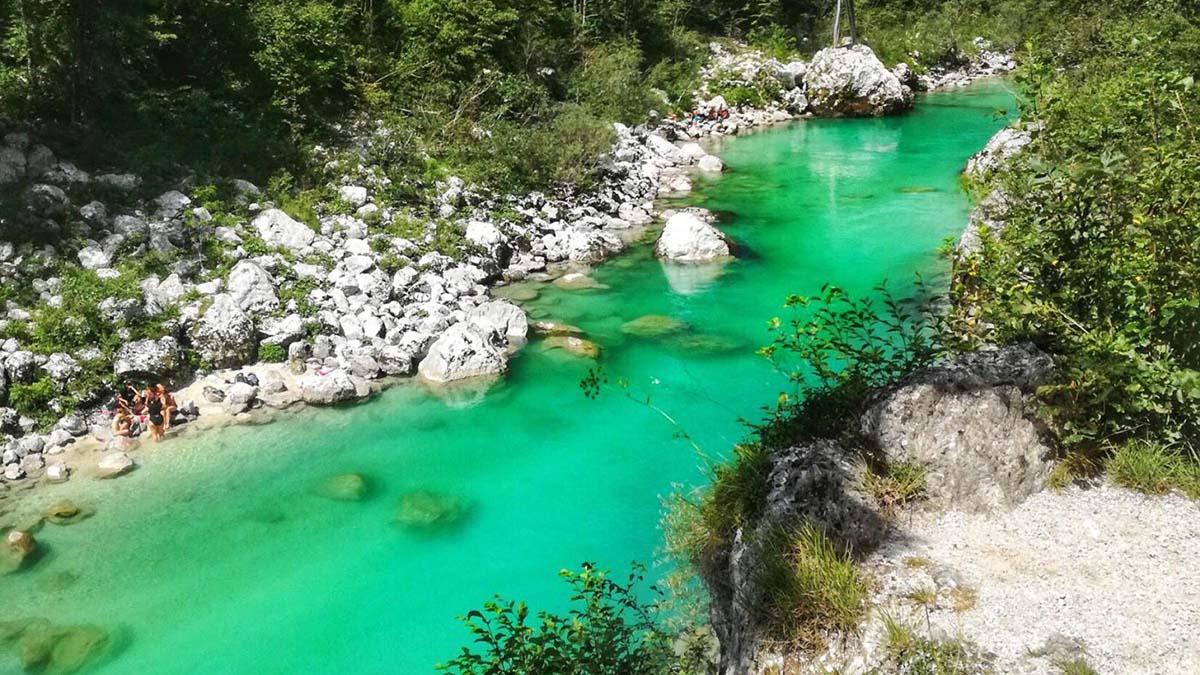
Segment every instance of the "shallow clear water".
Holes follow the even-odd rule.
[[[702,479],[699,459],[653,411],[611,393],[589,402],[577,387],[589,364],[533,343],[513,360],[511,373],[475,405],[449,404],[415,385],[397,388],[362,406],[297,414],[275,424],[222,430],[156,447],[133,474],[108,483],[78,480],[32,497],[47,502],[64,493],[99,510],[93,518],[69,527],[48,526],[38,535],[49,554],[27,573],[0,578],[0,619],[39,615],[57,623],[93,623],[121,632],[121,648],[95,671],[109,673],[425,673],[470,640],[454,618],[497,593],[547,607],[563,600],[557,570],[591,560],[619,569],[634,560],[651,563],[660,544],[660,500],[676,483],[695,484]],[[731,172],[699,183],[690,202],[729,213],[722,227],[749,251],[717,276],[668,274],[643,245],[593,272],[609,289],[568,292],[546,287],[526,306],[532,315],[577,324],[603,347],[603,365],[672,414],[709,454],[720,455],[745,434],[738,418],[758,418],[760,407],[774,400],[784,383],[754,351],[768,340],[765,326],[788,293],[814,293],[827,281],[861,293],[887,277],[901,290],[918,270],[935,281],[946,272],[934,249],[966,224],[967,203],[956,183],[963,162],[1003,123],[993,112],[1012,100],[997,82],[922,98],[912,115],[884,120],[811,120],[722,142],[719,148]],[[399,495],[418,488],[459,495],[472,504],[468,518],[452,531],[418,537],[394,524]],[[354,470],[370,478],[373,496],[362,503],[330,502],[312,493],[323,476]],[[681,336],[650,339],[624,336],[620,324],[646,314],[667,314],[693,327]],[[0,672],[17,672],[16,655],[0,651]]]

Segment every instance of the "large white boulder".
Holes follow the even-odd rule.
[[[468,313],[469,320],[498,332],[508,340],[523,340],[528,335],[528,319],[524,311],[513,303],[503,300],[494,300],[477,306]]]
[[[728,238],[695,211],[682,211],[673,215],[669,218],[655,247],[655,256],[679,262],[705,262],[731,256]]]
[[[284,212],[278,209],[268,209],[253,219],[252,224],[265,243],[272,246],[280,246],[295,252],[301,252],[307,249],[313,242],[316,235],[308,226],[293,219]]]
[[[869,47],[860,45],[824,48],[815,55],[804,76],[808,100],[814,112],[824,115],[847,116],[877,116],[905,110],[912,105],[912,92],[900,82],[896,75],[886,68]]]
[[[318,373],[313,373],[300,378],[297,383],[302,400],[312,405],[329,405],[353,399],[358,396],[358,387],[348,372],[339,369],[322,374]]]
[[[419,374],[428,381],[441,383],[476,377],[502,374],[508,366],[503,335],[491,328],[469,320],[453,325],[432,344],[427,354],[418,367]]]
[[[203,360],[214,367],[233,367],[247,363],[255,358],[257,347],[257,335],[253,322],[241,308],[235,298],[231,294],[223,293],[215,296],[211,305],[200,318],[193,331],[193,344]]]
[[[143,339],[125,343],[118,349],[114,363],[114,373],[118,376],[149,374],[159,376],[167,376],[173,373],[184,364],[179,345],[173,337],[165,336],[157,340]]]
[[[279,302],[272,276],[257,264],[249,260],[240,260],[229,273],[226,284],[229,293],[237,302],[240,308],[249,313],[267,312],[275,308]]]

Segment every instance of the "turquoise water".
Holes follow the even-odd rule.
[[[513,360],[511,373],[478,401],[461,391],[446,401],[416,385],[394,388],[366,405],[292,415],[278,424],[226,429],[156,447],[135,473],[108,483],[80,479],[46,492],[18,497],[48,502],[64,494],[98,510],[93,518],[69,527],[46,526],[38,536],[48,553],[31,571],[0,579],[0,619],[39,615],[57,623],[97,624],[118,633],[118,646],[96,673],[424,673],[470,640],[454,618],[497,593],[552,607],[563,600],[557,570],[591,560],[618,569],[633,560],[652,563],[660,543],[660,499],[677,485],[702,481],[700,460],[655,412],[611,392],[589,402],[577,387],[589,364],[533,342]],[[914,114],[890,120],[810,120],[720,143],[730,173],[698,183],[690,202],[727,213],[723,227],[747,252],[718,273],[666,270],[641,246],[592,273],[607,289],[565,292],[548,286],[526,305],[531,315],[576,324],[603,347],[603,367],[673,415],[706,452],[719,456],[745,434],[739,418],[755,419],[784,385],[754,350],[769,340],[765,327],[789,292],[812,293],[828,281],[862,293],[887,277],[900,289],[919,271],[935,280],[946,271],[934,248],[965,225],[968,204],[956,185],[963,162],[1003,123],[992,114],[1012,98],[994,83],[923,97]],[[460,496],[472,505],[466,519],[449,531],[419,536],[394,524],[399,496],[417,488]],[[322,477],[358,471],[371,480],[371,497],[363,502],[332,502],[313,494]],[[692,328],[675,337],[635,338],[622,333],[620,324],[646,314],[666,314]],[[0,651],[0,672],[19,672],[15,654]]]

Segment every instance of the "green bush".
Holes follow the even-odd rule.
[[[640,588],[643,578],[640,567],[635,569],[624,582],[615,581],[607,574],[586,563],[579,573],[563,570],[560,574],[571,588],[572,608],[564,615],[540,611],[533,622],[527,605],[498,598],[460,618],[469,628],[475,647],[463,647],[460,655],[438,666],[438,670],[461,675],[502,675],[510,673],[580,675],[619,673],[626,675],[660,675],[687,672],[673,650],[673,636],[661,631],[658,600],[646,601]]]
[[[279,363],[287,360],[288,353],[286,348],[280,345],[272,344],[260,344],[257,353],[258,360],[264,362]]]
[[[1200,201],[1200,155],[1194,151],[1200,132],[1200,97],[1190,65],[1200,60],[1200,28],[1176,14],[1128,19],[1095,18],[1031,50],[1021,78],[1027,94],[1021,117],[1042,127],[1029,153],[996,181],[1010,194],[1019,195],[998,241],[989,240],[980,255],[959,265],[955,283],[956,330],[980,341],[1033,340],[1060,357],[1059,379],[1039,392],[1043,411],[1068,451],[1100,456],[1131,439],[1142,439],[1188,457],[1200,456],[1200,304],[1200,238],[1196,237],[1197,205]]]
[[[9,403],[20,413],[35,419],[40,427],[45,427],[53,423],[58,419],[58,415],[51,406],[52,402],[59,394],[58,388],[55,383],[48,378],[42,378],[30,383],[17,382],[12,384],[9,390]]]

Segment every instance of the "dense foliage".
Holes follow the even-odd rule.
[[[1096,16],[1062,33],[1044,36],[1029,53],[1022,79],[1029,96],[1021,109],[1026,125],[1036,128],[1034,146],[997,182],[1008,194],[1017,195],[1001,236],[959,269],[956,291],[959,329],[978,339],[1004,341],[1032,339],[1058,356],[1063,366],[1060,381],[1041,391],[1046,413],[1067,449],[1095,457],[1132,439],[1146,440],[1195,458],[1200,452],[1200,278],[1200,88],[1200,30],[1193,18],[1164,9],[1156,15],[1125,17]]]
[[[449,166],[511,181],[579,178],[554,174],[555,166],[573,167],[571,149],[564,158],[553,155],[563,139],[596,134],[579,109],[592,119],[634,121],[690,91],[705,35],[768,35],[792,45],[828,12],[826,0],[579,1],[549,0],[382,0],[373,3],[342,0],[148,0],[123,3],[78,2],[66,0],[2,0],[0,16],[0,125],[36,126],[76,142],[73,155],[87,164],[139,167],[142,173],[202,171],[234,173],[260,181],[295,162],[306,142],[326,142],[361,110],[388,121],[387,158],[417,175]]]
[[[661,629],[658,602],[646,599],[641,568],[635,568],[623,583],[586,563],[579,573],[563,570],[560,574],[571,587],[572,608],[565,616],[542,610],[533,618],[524,603],[496,599],[462,617],[475,639],[476,649],[464,647],[460,656],[437,667],[443,671],[463,675],[660,675],[692,672],[689,656],[675,654],[672,637]],[[658,594],[652,586],[648,591]]]

